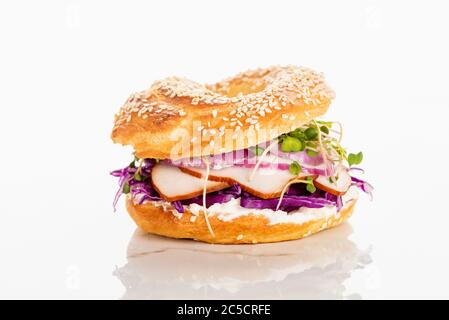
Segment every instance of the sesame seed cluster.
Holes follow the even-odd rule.
[[[172,117],[184,117],[190,110],[194,111],[196,106],[204,108],[210,107],[210,119],[195,129],[206,135],[224,134],[225,129],[231,129],[237,132],[242,129],[249,130],[260,130],[259,119],[269,116],[274,112],[280,113],[289,106],[301,104],[315,106],[326,100],[334,99],[334,93],[325,83],[323,74],[314,71],[309,68],[289,65],[290,66],[276,66],[247,71],[212,85],[203,85],[185,78],[171,77],[154,82],[149,90],[131,95],[119,112],[116,117],[115,127],[131,121],[133,116],[157,123]],[[286,112],[280,114],[282,119],[288,121],[295,121],[295,116]]]
[[[187,114],[183,109],[173,105],[157,101],[148,96],[147,91],[142,91],[131,95],[120,110],[116,115],[115,128],[123,124],[131,121],[133,115],[144,120],[148,118],[153,122],[161,122],[172,116],[184,116]]]
[[[150,90],[161,94],[172,99],[176,97],[184,98],[185,97],[190,98],[190,104],[197,105],[201,103],[209,105],[230,103],[231,99],[209,89],[203,85],[186,78],[174,77],[170,77],[165,79],[157,81],[153,84]]]

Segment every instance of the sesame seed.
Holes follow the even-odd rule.
[[[197,216],[192,215],[190,218],[190,222],[192,222],[192,223],[196,221],[197,217]]]
[[[174,115],[185,116],[187,112],[172,105],[165,104],[163,99],[157,98],[163,95],[168,98],[183,97],[189,97],[191,105],[202,104],[210,104],[215,105],[232,103],[233,107],[229,112],[230,117],[235,115],[236,120],[230,120],[235,123],[239,119],[243,122],[248,118],[257,119],[253,116],[264,116],[276,110],[280,110],[287,105],[304,104],[311,106],[317,106],[323,103],[323,100],[329,100],[334,98],[335,94],[325,83],[323,74],[304,67],[293,66],[277,66],[261,69],[246,71],[213,85],[205,85],[180,77],[171,77],[154,82],[148,90],[131,94],[118,113],[114,128],[126,122],[131,122],[131,113],[136,113],[139,118],[146,119],[150,116],[153,121],[163,121]],[[251,83],[250,89],[260,91],[246,94],[239,92],[235,95],[230,91],[235,90],[235,82],[242,83]],[[218,109],[213,109],[211,113],[213,118],[218,117]],[[305,114],[309,119],[311,114],[305,110]],[[229,121],[229,117],[224,116],[223,121]],[[291,116],[287,118],[292,121],[297,119]],[[217,129],[209,124],[208,128]],[[252,124],[257,123],[246,122]]]
[[[289,118],[287,114],[282,114],[281,118],[282,116],[282,119],[288,119]]]
[[[241,234],[239,235],[238,235],[236,239],[238,240],[242,240],[243,239],[243,235]]]

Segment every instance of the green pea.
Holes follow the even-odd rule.
[[[317,128],[310,127],[304,131],[304,133],[308,140],[313,140],[317,138],[318,134],[317,130],[315,129]]]
[[[323,125],[323,126],[320,127],[320,130],[324,133],[329,134],[329,128],[328,127]]]
[[[295,152],[300,151],[304,149],[304,146],[302,142],[298,139],[288,136],[284,138],[284,139],[281,146],[281,150],[284,152]]]

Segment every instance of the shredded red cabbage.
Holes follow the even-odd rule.
[[[354,177],[351,176],[352,184],[356,186],[364,192],[368,194],[371,201],[373,198],[373,196],[372,191],[374,190],[373,186],[369,183],[361,179]]]
[[[316,208],[321,208],[325,206],[335,206],[337,199],[331,198],[327,198],[327,193],[323,191],[319,190],[311,194],[306,190],[304,184],[299,184],[295,185],[292,185],[288,192],[284,196],[278,209],[288,212],[296,210],[301,207]],[[266,209],[276,210],[279,202],[279,198],[267,199],[261,199],[243,191],[241,198],[240,205],[247,208]]]
[[[113,204],[114,210],[126,184],[128,184],[131,197],[136,200],[138,204],[142,204],[147,201],[158,201],[162,200],[160,196],[150,183],[151,171],[154,166],[157,162],[155,159],[145,159],[142,164],[140,169],[132,166],[117,170],[111,172],[111,175],[119,178],[119,189],[115,196]],[[317,208],[321,208],[325,206],[336,206],[339,211],[343,205],[341,196],[336,196],[318,189],[315,193],[310,194],[306,189],[306,184],[295,184],[290,186],[284,196],[279,209],[288,212],[295,210],[301,207]],[[206,201],[206,208],[218,203],[225,203],[235,198],[241,198],[240,205],[247,208],[265,209],[266,208],[275,210],[279,202],[279,198],[267,199],[263,199],[242,191],[241,187],[237,183],[225,189],[207,194]],[[188,205],[194,203],[201,205],[203,204],[203,196],[198,196],[189,199],[171,202],[175,209],[180,213],[184,213],[184,205]],[[358,178],[351,177],[353,184],[372,197],[373,187],[367,182]],[[136,173],[139,169],[139,180],[136,180]]]
[[[235,184],[230,187],[219,191],[218,191],[207,194],[206,201],[206,206],[207,208],[217,203],[225,203],[235,198],[240,197],[241,193],[241,188],[239,184]],[[199,196],[181,201],[182,205],[188,205],[194,203],[201,205],[203,204],[203,196]]]
[[[156,163],[156,159],[144,159],[142,163],[141,167],[139,171],[140,177],[139,181],[135,179],[135,175],[138,169],[133,166],[129,166],[125,168],[113,171],[110,174],[115,177],[119,177],[119,188],[116,194],[114,199],[113,204],[114,211],[116,211],[116,206],[119,199],[123,192],[125,184],[128,184],[130,188],[130,192],[133,198],[139,199],[139,204],[141,204],[148,200],[161,200],[160,196],[154,189],[148,181],[151,175],[151,171]]]
[[[184,213],[184,208],[182,203],[180,202],[182,201],[174,201],[170,204],[172,204],[176,210],[180,213]]]

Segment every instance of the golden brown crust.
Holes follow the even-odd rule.
[[[176,159],[189,156],[193,157],[226,152],[249,147],[270,140],[279,135],[290,131],[325,113],[334,95],[332,91],[325,83],[323,75],[307,68],[292,66],[275,67],[244,72],[232,78],[209,86],[205,86],[183,78],[171,77],[154,83],[148,90],[134,94],[129,98],[116,116],[112,136],[113,141],[125,145],[132,145],[140,158],[164,158]]]
[[[215,234],[215,238],[210,234],[203,215],[195,216],[188,210],[181,215],[176,216],[169,211],[172,209],[164,210],[162,206],[156,206],[152,203],[148,203],[141,205],[137,205],[128,197],[126,201],[126,206],[129,213],[138,226],[146,232],[174,238],[187,238],[211,243],[232,244],[259,243],[276,242],[290,240],[299,239],[329,228],[335,227],[345,221],[351,216],[356,200],[351,201],[335,216],[320,219],[301,224],[289,223],[282,223],[270,225],[266,217],[254,215],[241,216],[228,222],[220,221],[216,215],[209,216],[209,221]]]

